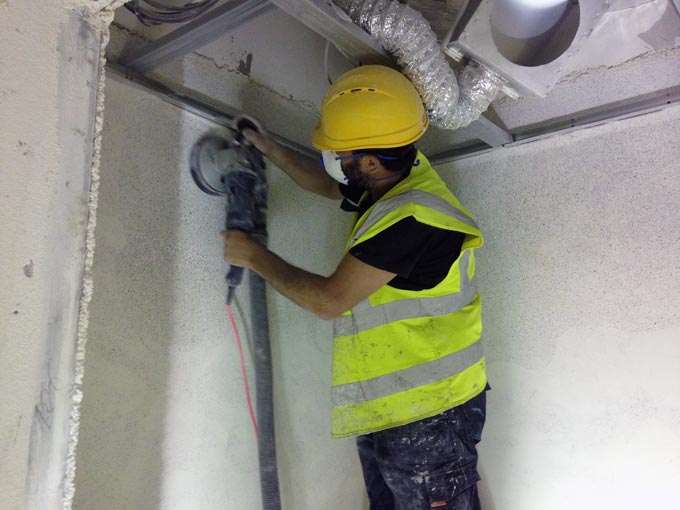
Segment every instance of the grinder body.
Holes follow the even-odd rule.
[[[243,143],[242,129],[253,129],[257,131],[257,125],[245,120],[236,126],[238,130],[229,138],[207,137],[196,143],[192,151],[190,164],[192,177],[199,188],[210,195],[227,196],[225,228],[239,230],[254,235],[261,243],[266,244],[266,192],[265,165],[262,155],[254,146]],[[243,268],[231,265],[226,276],[228,286],[227,303],[231,304],[235,290],[243,279]]]

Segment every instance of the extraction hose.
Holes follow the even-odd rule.
[[[267,210],[267,186],[264,160],[261,153],[253,146],[244,142],[243,133],[245,129],[260,130],[259,122],[242,114],[234,122],[236,134],[234,138],[225,139],[208,136],[195,144],[191,152],[190,163],[191,176],[198,187],[205,193],[216,196],[226,196],[226,229],[240,230],[249,234],[263,245],[267,244],[266,214]],[[240,336],[233,317],[231,306],[236,290],[240,286],[244,272],[243,268],[231,265],[226,277],[227,289],[227,313],[236,337],[249,412],[257,438],[262,504],[264,510],[281,510],[275,442],[272,366],[265,281],[253,271],[249,271],[249,290],[254,352],[256,398],[256,419],[253,414]]]
[[[251,329],[253,337],[255,365],[256,409],[258,436],[258,451],[262,504],[264,510],[281,510],[275,441],[275,432],[272,365],[268,313],[265,282],[258,274],[249,270],[249,288],[251,323]],[[263,245],[267,244],[266,214],[267,210],[267,187],[264,162],[260,153],[253,146],[244,147],[248,154],[248,159],[255,179],[251,180],[241,171],[241,183],[246,185],[240,188],[239,192],[249,194],[250,204],[236,201],[235,206],[244,207],[245,211],[250,217],[248,223],[251,234]],[[242,117],[234,122],[240,131],[247,128],[258,130],[258,124],[248,117]]]
[[[273,394],[273,383],[271,353],[265,281],[253,271],[248,271],[251,320],[251,330],[253,335],[256,397],[256,423],[262,503],[264,510],[280,510],[281,506],[276,457]],[[224,181],[227,198],[227,211],[226,228],[246,231],[264,245],[267,244],[266,216],[267,206],[267,186],[265,172],[265,164],[261,154],[252,146],[242,144],[243,140],[241,133],[243,129],[258,129],[258,125],[250,118],[243,116],[234,122],[239,132],[236,147],[240,169],[226,175]],[[228,292],[227,299],[228,307],[233,299],[235,290],[241,283],[243,268],[232,266],[227,275]]]
[[[253,271],[249,271],[249,285],[252,332],[254,338],[256,391],[257,399],[256,408],[258,427],[258,444],[260,476],[263,510],[280,510],[281,508],[276,456],[273,399],[273,383],[270,340],[266,296],[266,286],[264,280]]]
[[[468,125],[479,117],[496,97],[503,84],[501,78],[485,66],[472,62],[466,66],[458,80],[448,63],[434,32],[422,14],[409,6],[396,0],[333,0],[354,22],[377,40],[389,54],[393,55],[403,72],[412,82],[423,100],[433,126],[454,130]]]

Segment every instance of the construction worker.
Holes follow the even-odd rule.
[[[329,278],[292,266],[245,233],[231,230],[224,232],[226,261],[255,271],[277,291],[323,319],[334,319],[332,394],[332,436],[338,437],[356,436],[371,510],[479,509],[476,443],[480,441],[485,418],[486,372],[481,343],[481,301],[474,284],[476,248],[482,246],[482,235],[471,215],[451,192],[414,144],[428,128],[428,119],[420,97],[411,82],[400,73],[384,66],[362,66],[339,77],[323,98],[320,122],[311,141],[322,153],[323,172],[317,165],[276,143],[265,131],[244,131],[245,137],[304,189],[342,202],[342,209],[357,213],[341,262]]]

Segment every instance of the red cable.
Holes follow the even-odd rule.
[[[254,411],[253,410],[247,376],[241,339],[232,313],[231,306],[227,305],[226,307],[228,316],[235,334],[235,336],[239,352],[241,368],[244,385],[248,409],[255,433],[257,439],[258,435],[258,429]]]

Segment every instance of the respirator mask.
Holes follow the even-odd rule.
[[[343,168],[341,162],[346,159],[356,159],[369,153],[358,153],[345,156],[340,156],[334,151],[330,151],[322,150],[321,163],[322,167],[330,176],[341,184],[359,186],[366,188],[369,183],[392,179],[396,176],[406,172],[404,171],[395,173],[386,177],[375,179],[369,179],[361,173],[358,167],[358,162],[354,162],[350,168]],[[382,160],[396,160],[400,158],[386,156],[375,154],[375,156]]]
[[[322,150],[321,162],[322,168],[334,179],[340,183],[346,185],[350,185],[350,179],[354,184],[358,176],[350,176],[346,174],[342,167],[341,162],[344,159],[356,158],[364,155],[363,153],[348,155],[350,156],[340,156],[334,151],[330,151]]]

